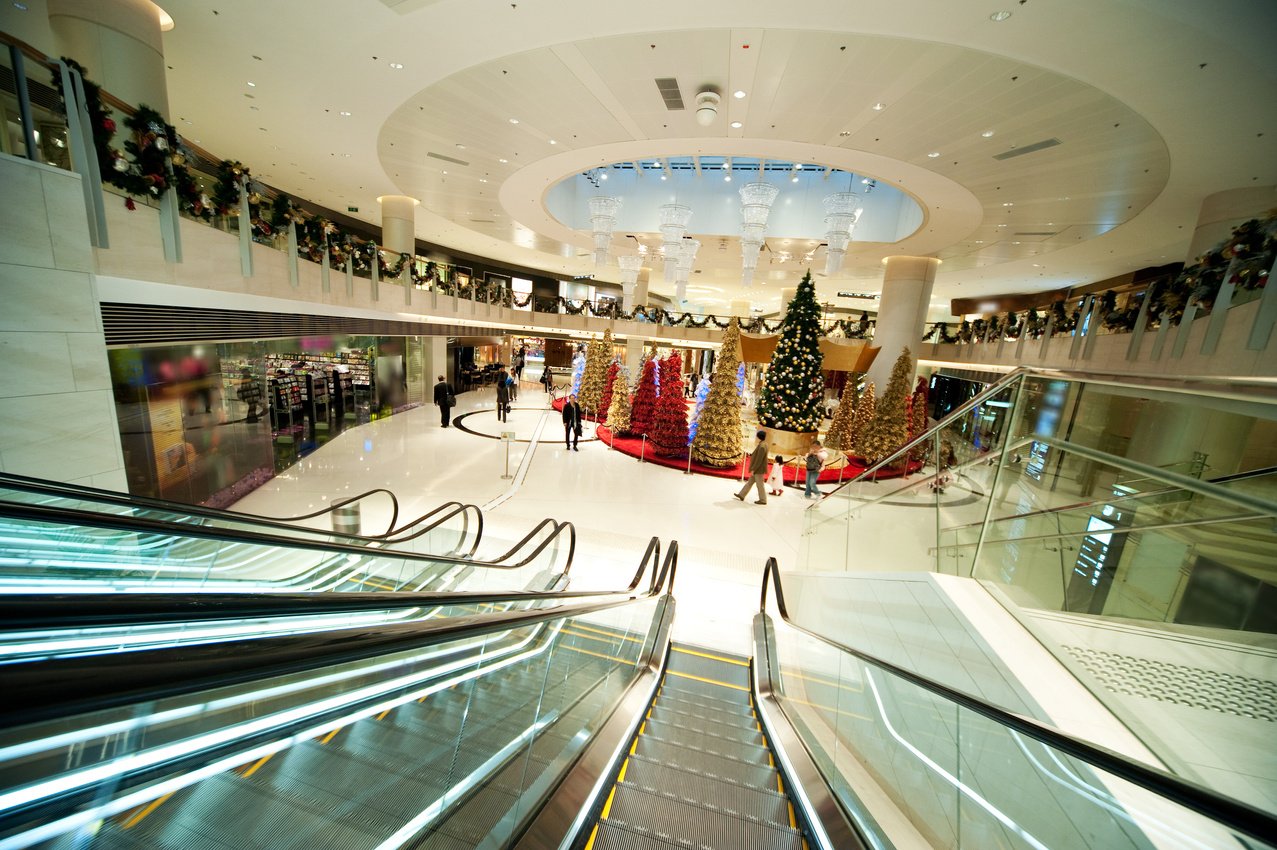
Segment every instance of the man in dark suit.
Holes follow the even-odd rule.
[[[756,486],[759,498],[754,502],[764,506],[767,502],[764,481],[767,471],[768,457],[765,431],[759,430],[756,434],[757,444],[749,458],[749,478],[742,489],[733,495],[738,501],[743,501],[751,486]]]
[[[565,445],[569,450],[579,451],[577,444],[582,428],[581,408],[576,399],[576,395],[570,395],[562,408],[562,418],[565,429]]]
[[[438,382],[434,387],[434,402],[440,409],[442,427],[447,428],[450,424],[450,410],[455,403],[454,392],[451,386],[445,380],[443,376],[439,374]]]

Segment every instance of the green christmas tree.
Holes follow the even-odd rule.
[[[819,349],[821,311],[815,296],[815,289],[809,270],[798,286],[796,295],[788,306],[781,330],[781,337],[773,353],[757,408],[759,423],[772,428],[800,432],[816,432],[823,418],[823,396],[822,356]]]
[[[657,454],[666,457],[684,456],[688,447],[687,405],[683,393],[684,389],[681,377],[682,362],[678,352],[673,352],[661,362],[661,394],[657,400],[650,435]]]
[[[919,377],[914,391],[909,401],[910,441],[926,432],[928,424],[928,389],[926,377]],[[925,462],[930,454],[930,442],[923,442],[910,451],[910,460],[917,462]]]
[[[874,417],[861,438],[857,453],[871,463],[886,458],[906,443],[909,435],[909,416],[907,408],[914,368],[910,350],[906,346],[895,363],[887,387],[877,405]]]
[[[737,319],[733,318],[724,332],[720,349],[710,381],[710,387],[699,417],[697,431],[691,446],[691,457],[696,462],[715,467],[732,467],[739,463],[742,453],[741,404],[737,389],[737,375],[740,363],[740,333]]]
[[[578,396],[578,402],[587,414],[597,416],[599,410],[604,385],[606,378],[607,366],[612,350],[612,338],[610,328],[601,340],[592,339],[587,346],[586,364]]]
[[[847,451],[851,449],[852,443],[850,439],[856,403],[856,382],[854,376],[848,376],[836,411],[825,439],[825,445],[831,449]]]
[[[864,390],[859,394],[852,420],[850,430],[844,450],[862,458],[861,441],[874,417],[876,405],[875,385],[871,382],[867,382]]]
[[[621,436],[629,433],[631,414],[629,391],[629,376],[627,367],[621,366],[613,386],[613,394],[607,413],[607,419],[608,425],[614,435]]]

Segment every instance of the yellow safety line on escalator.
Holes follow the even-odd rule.
[[[562,648],[569,650],[608,660],[629,664],[633,663],[631,659],[626,659],[587,650],[578,647],[568,646]]]
[[[567,627],[561,628],[561,634],[568,635],[600,643],[604,643],[619,649],[620,644],[613,639],[598,636],[575,631]]]
[[[779,794],[785,794],[782,777],[778,771],[776,778],[778,787],[777,789]]]
[[[330,732],[324,737],[321,739],[320,743],[325,745],[331,741],[338,733],[344,727],[337,727]]]
[[[678,671],[667,670],[666,675],[671,675],[716,685],[735,690],[748,692],[749,688],[746,686],[729,683],[716,680]]]
[[[609,816],[611,807],[615,796],[616,786],[613,785],[600,817],[600,820],[606,820]]]
[[[244,778],[250,777],[266,763],[273,755],[273,753],[263,757],[256,762],[243,773],[240,775]]]
[[[393,591],[397,588],[393,585],[385,582],[375,580],[370,577],[365,577],[353,580],[358,584],[362,584],[374,587],[380,590]]]
[[[152,801],[143,808],[128,819],[122,826],[123,829],[130,829],[146,817],[172,796],[174,792],[170,792]]]
[[[376,716],[375,720],[379,721],[383,719],[390,713],[391,709],[388,708]]]
[[[788,807],[789,819],[791,828],[797,829],[796,819],[795,815],[795,811],[792,802],[788,802]]]
[[[681,648],[676,646],[671,648],[671,651],[705,658],[721,662],[735,665],[748,667],[750,662],[725,657],[704,652]]]
[[[644,640],[628,635],[611,633],[596,627],[592,627],[581,623],[575,623],[572,627],[587,631],[592,631],[598,634],[607,635],[619,640],[629,641],[642,644]]]

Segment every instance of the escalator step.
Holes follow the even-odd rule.
[[[668,737],[661,735],[662,729],[649,724],[640,740],[650,738],[678,748],[683,748],[691,755],[701,754],[731,759],[750,764],[771,765],[770,752],[761,744],[745,743],[712,736],[689,734],[674,727],[665,726],[664,731],[668,733]]]
[[[648,726],[649,730],[656,728],[665,729],[674,728],[686,734],[701,735],[709,735],[726,739],[761,745],[763,741],[756,719],[736,716],[723,717],[708,714],[692,715],[657,704],[650,713]],[[657,732],[658,737],[671,739],[670,735]]]
[[[673,672],[667,672],[662,683],[662,694],[670,694],[701,700],[722,702],[731,705],[748,705],[750,696],[748,691],[696,679],[691,679]]]
[[[737,759],[704,753],[644,735],[638,738],[635,755],[692,772],[712,777],[721,778],[752,787],[776,788],[777,769],[765,763],[748,763]]]
[[[618,822],[646,835],[663,840],[681,841],[686,846],[716,850],[777,850],[781,848],[801,850],[803,837],[797,829],[735,817],[722,812],[654,794],[622,784],[615,787],[606,823]]]
[[[593,842],[589,846],[594,850],[690,850],[691,845],[672,839],[661,839],[627,825],[608,821],[599,821],[595,827],[596,831]]]
[[[708,715],[737,716],[754,720],[754,712],[752,706],[742,703],[726,702],[719,700],[700,699],[674,691],[663,691],[656,699],[656,706],[668,707],[689,715],[699,717]]]
[[[684,771],[677,768],[631,756],[625,769],[624,785],[630,785],[661,796],[672,796],[681,800],[728,814],[783,826],[789,826],[789,800],[773,786],[769,789],[748,787]]]
[[[748,688],[750,680],[748,665],[744,660],[709,652],[703,653],[695,650],[675,648],[669,653],[668,671],[700,677]]]

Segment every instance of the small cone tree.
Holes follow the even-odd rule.
[[[652,423],[657,395],[657,363],[653,360],[649,360],[644,364],[642,373],[632,403],[629,432],[634,435],[640,435],[649,434]]]
[[[624,367],[620,367],[614,385],[612,399],[607,414],[608,425],[614,435],[620,436],[628,434],[630,429],[631,410],[629,393],[628,370]]]
[[[819,349],[821,308],[816,299],[814,284],[809,270],[800,283],[783,320],[780,339],[773,353],[757,408],[759,422],[766,427],[798,432],[815,432],[823,419],[823,393],[822,356]]]
[[[846,451],[850,450],[852,446],[850,438],[855,408],[856,390],[856,382],[853,376],[849,376],[846,382],[836,411],[826,436],[825,445],[832,449]]]
[[[738,373],[741,367],[740,358],[739,325],[734,317],[724,331],[720,350],[715,365],[705,403],[697,420],[697,429],[691,445],[691,457],[695,462],[716,467],[731,467],[739,463],[742,454],[741,409],[738,386]]]
[[[887,387],[877,405],[874,417],[861,438],[857,453],[871,463],[886,458],[907,442],[909,433],[909,418],[907,407],[914,368],[910,350],[906,347],[895,362]]]
[[[582,382],[587,360],[586,354],[579,350],[574,356],[572,363],[572,380],[570,394],[578,396],[578,402]]]
[[[675,352],[662,361],[662,393],[656,404],[653,423],[650,435],[658,455],[669,457],[682,456],[687,451],[688,439],[687,405],[683,395],[683,386],[681,378],[682,358]]]
[[[861,453],[861,441],[874,417],[876,405],[875,385],[871,382],[867,382],[864,391],[859,395],[852,419],[847,445],[844,451],[848,451],[859,457],[864,457]]]
[[[600,405],[606,375],[608,359],[611,353],[612,345],[611,331],[607,330],[602,340],[592,339],[588,344],[585,368],[578,397],[578,402],[584,410],[597,417]]]
[[[603,389],[598,408],[599,412],[598,421],[605,423],[608,419],[608,414],[610,409],[617,377],[621,368],[619,362],[613,358],[607,370]]]
[[[914,391],[911,397],[909,410],[910,430],[909,439],[913,440],[926,432],[928,424],[928,387],[926,378],[919,377]],[[910,460],[919,463],[925,462],[930,453],[929,444],[924,442],[913,449],[910,454]]]

